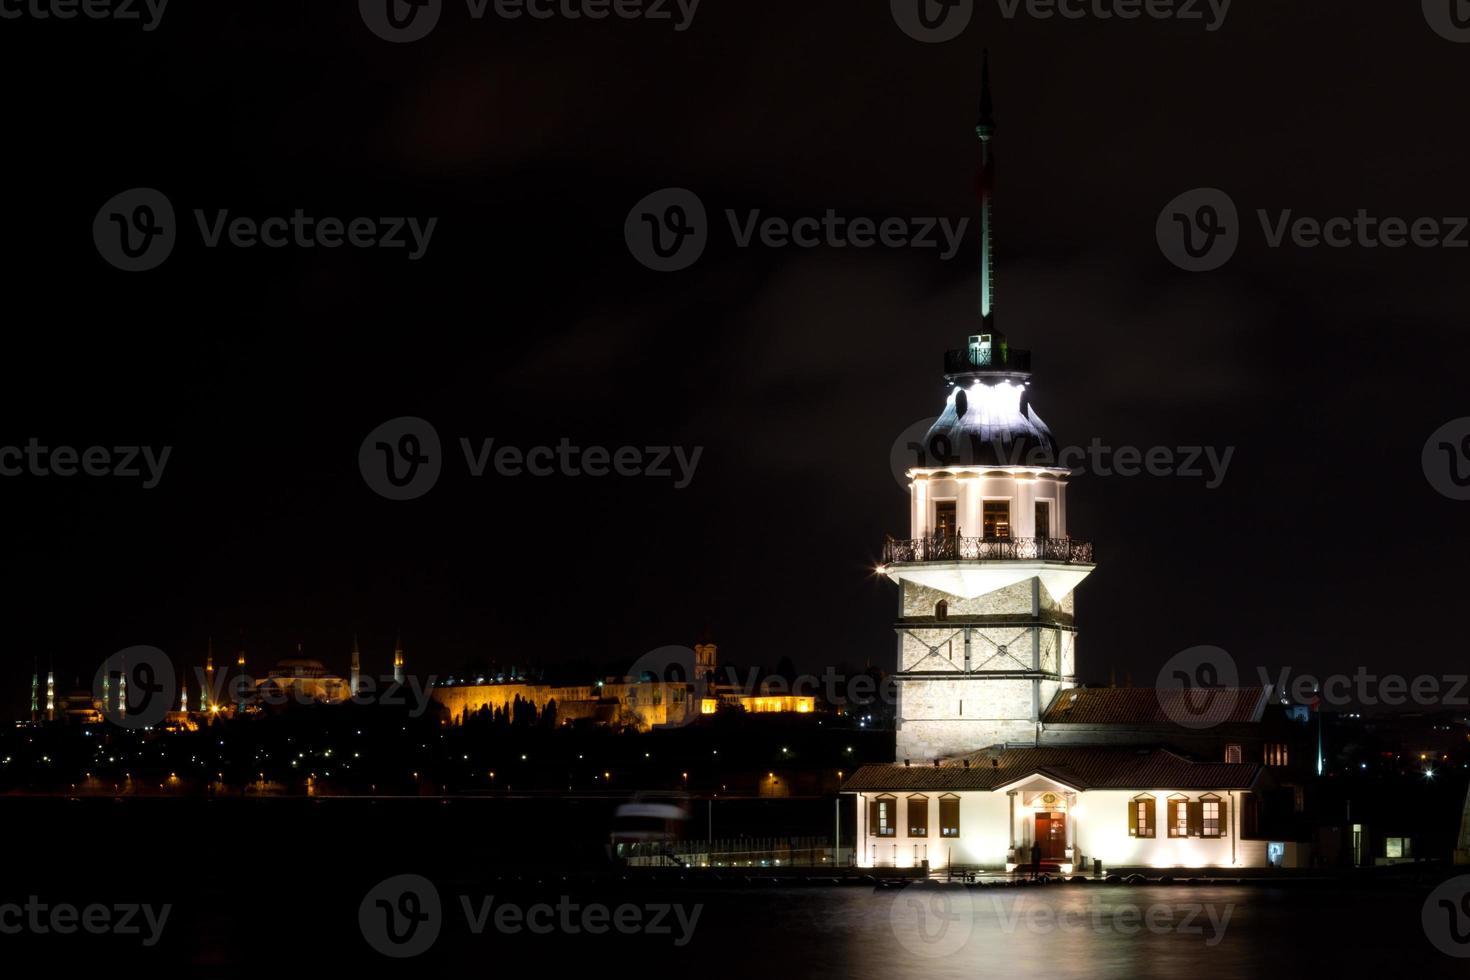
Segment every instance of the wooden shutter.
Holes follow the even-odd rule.
[[[869,836],[878,836],[879,830],[878,801],[875,798],[869,800],[868,817],[868,826]]]
[[[1199,801],[1188,801],[1187,806],[1187,816],[1188,836],[1193,837],[1200,837],[1203,833],[1203,803]]]
[[[1128,812],[1128,828],[1130,837],[1137,837],[1139,829],[1138,822],[1138,808],[1143,801],[1134,799],[1127,802]]]

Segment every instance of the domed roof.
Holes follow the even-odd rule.
[[[1008,380],[999,380],[993,383],[977,380],[952,387],[943,412],[924,436],[927,455],[931,466],[1057,466],[1057,445],[1052,432],[1030,405],[1030,393],[1026,384]]]

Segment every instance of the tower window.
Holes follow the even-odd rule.
[[[988,539],[1011,537],[1010,510],[1010,500],[988,500],[983,502],[983,536]]]
[[[947,600],[939,600],[935,606],[935,618],[942,620],[947,619],[948,613],[948,607]]]
[[[955,535],[957,522],[955,500],[937,501],[935,505],[935,533],[942,537],[951,537]]]
[[[1051,500],[1036,500],[1035,505],[1035,538],[1048,538],[1053,537],[1051,526]]]

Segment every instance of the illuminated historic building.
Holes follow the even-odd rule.
[[[1296,846],[1260,838],[1259,791],[1274,781],[1268,768],[1287,765],[1287,750],[1263,739],[1267,690],[1221,689],[1209,723],[1193,730],[1177,725],[1173,691],[1078,688],[1075,592],[1096,566],[1092,544],[1071,535],[1068,520],[1069,469],[1057,465],[1058,446],[1033,403],[1031,352],[1012,347],[994,318],[995,268],[991,227],[995,126],[986,71],[977,126],[981,156],[981,282],[978,331],[944,357],[945,403],[909,472],[909,535],[886,542],[881,572],[897,585],[896,763],[861,767],[843,786],[857,796],[859,864],[1014,869],[1033,860],[1066,873],[1097,858],[1110,867],[1241,867],[1293,862]]]
[[[607,678],[592,684],[575,686],[528,684],[513,677],[507,682],[485,683],[481,677],[468,684],[449,683],[435,687],[431,696],[446,710],[448,724],[460,724],[480,711],[510,711],[518,701],[531,703],[541,713],[554,701],[558,722],[586,719],[598,724],[635,728],[643,732],[656,727],[685,725],[701,715],[712,715],[723,705],[736,706],[750,713],[809,713],[815,710],[815,696],[771,691],[744,692],[733,685],[712,682],[717,669],[717,646],[712,642],[694,645],[694,668],[705,680],[678,681],[662,680],[648,676]]]

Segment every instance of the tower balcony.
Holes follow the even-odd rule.
[[[935,534],[914,539],[897,539],[890,536],[885,541],[882,561],[885,566],[927,563],[947,563],[973,561],[1022,561],[1090,565],[1095,564],[1092,543],[1075,538],[964,537],[953,535]]]
[[[944,361],[944,376],[952,382],[998,376],[1028,377],[1031,372],[1031,351],[1023,349],[1010,347],[1002,342],[993,344],[973,344],[967,348],[946,351]]]

